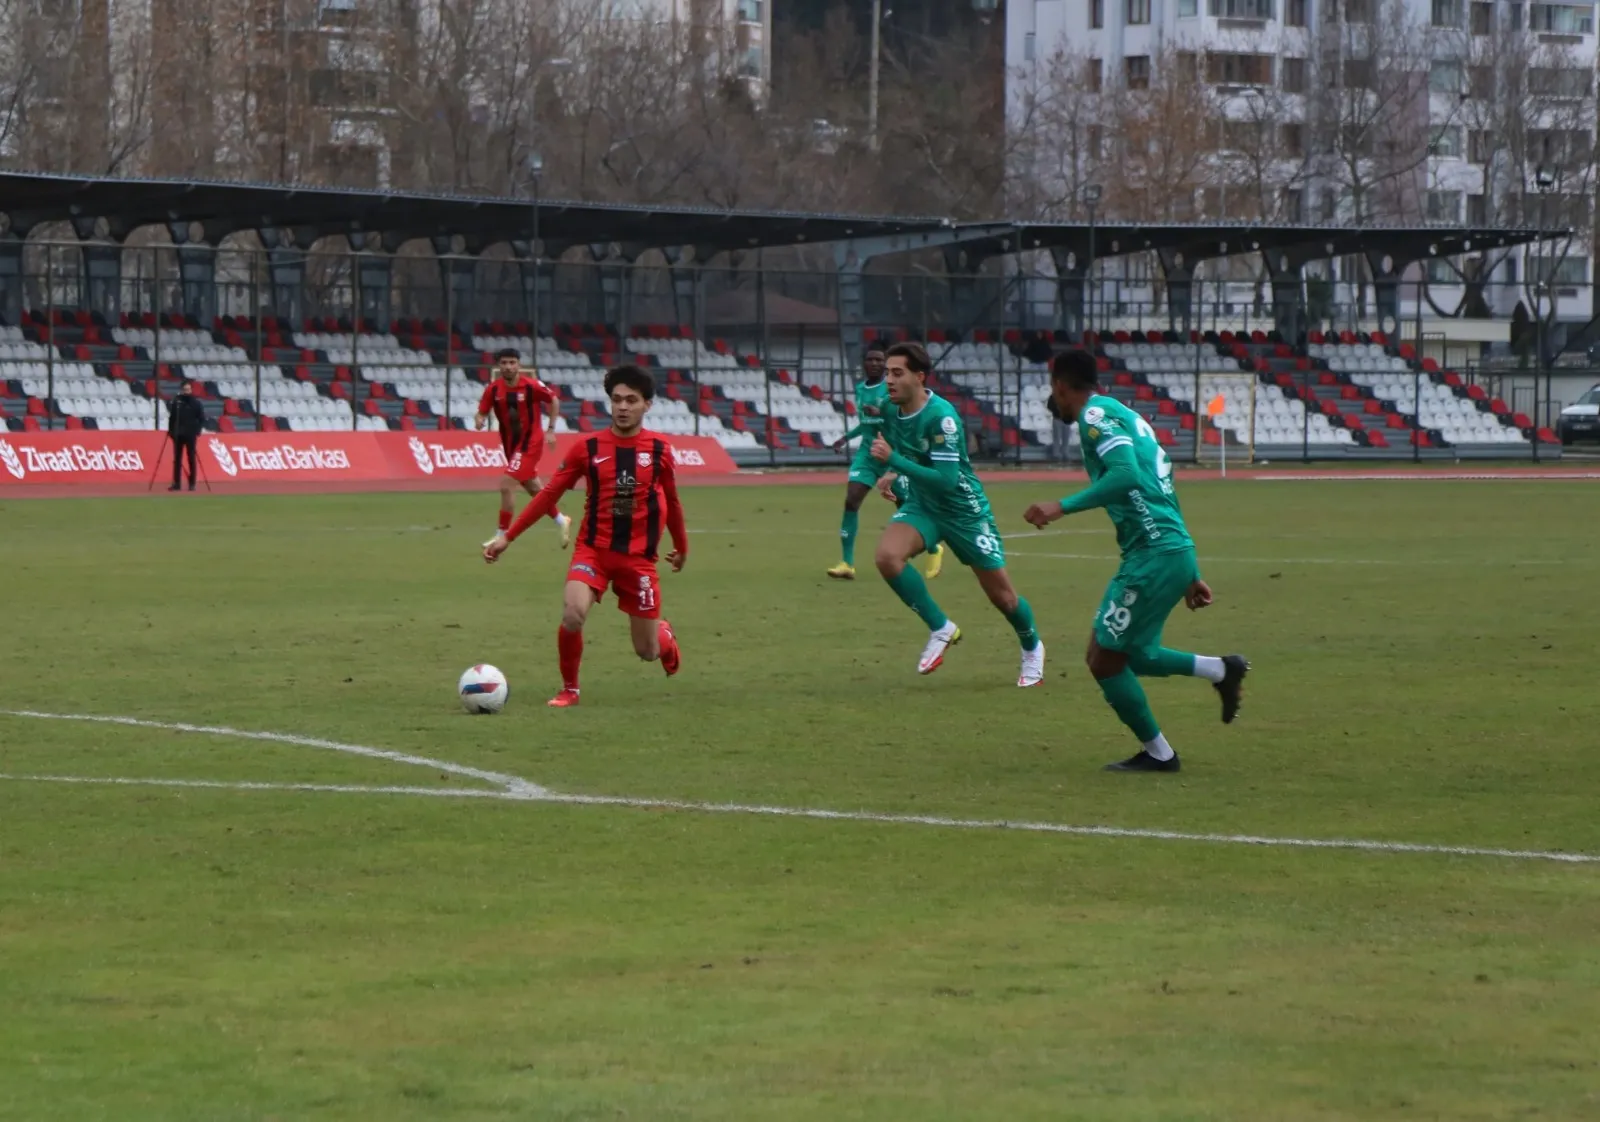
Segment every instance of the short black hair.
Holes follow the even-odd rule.
[[[922,344],[914,342],[901,342],[890,346],[885,353],[886,360],[893,357],[902,357],[913,373],[930,374],[932,367],[932,363],[926,350]]]
[[[604,378],[604,388],[608,399],[618,385],[635,390],[645,401],[652,401],[654,394],[654,384],[652,376],[645,370],[634,364],[625,364],[610,369]]]
[[[1051,361],[1050,369],[1052,381],[1061,381],[1074,389],[1093,389],[1098,385],[1099,373],[1097,361],[1093,355],[1081,348],[1057,353]]]
[[[883,345],[875,343],[866,346],[863,353],[863,357],[875,353],[881,355],[885,355],[885,349]]]
[[[497,362],[504,359],[517,359],[520,363],[521,357],[520,352],[514,348],[507,347],[502,349],[497,352],[495,357]]]

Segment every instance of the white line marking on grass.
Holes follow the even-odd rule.
[[[317,738],[288,734],[242,730],[232,728],[154,721],[127,717],[50,713],[20,710],[0,710],[0,715],[38,719],[89,722],[264,741],[327,750],[415,766],[432,768],[443,772],[477,780],[509,790],[543,789],[517,777],[426,757]]]
[[[1554,566],[1580,563],[1592,565],[1592,559],[1577,560],[1561,559],[1516,559],[1504,561],[1486,560],[1479,558],[1425,558],[1413,559],[1290,557],[1265,558],[1257,557],[1217,556],[1207,553],[1203,555],[1204,562],[1281,565],[1348,565],[1393,566],[1470,565],[1479,567],[1492,566]],[[1073,560],[1088,560],[1104,562],[1117,562],[1117,555],[1009,550],[1009,556]]]
[[[495,784],[485,789],[111,777],[0,774],[0,780],[81,785],[139,786],[246,791],[280,791],[459,798],[738,815],[915,826],[974,831],[1006,831],[1073,836],[1243,845],[1267,848],[1317,849],[1548,861],[1569,864],[1600,864],[1600,854],[1348,839],[1314,839],[1053,823],[854,811],[602,795],[559,793],[521,778],[407,754],[301,736],[118,717],[0,710],[0,715],[53,720],[82,721],[245,738],[332,750],[440,770]]]
[[[1361,472],[1314,474],[1289,474],[1279,475],[1263,473],[1248,476],[1256,481],[1277,482],[1294,482],[1447,481],[1498,482],[1540,482],[1550,480],[1565,480],[1600,481],[1600,471],[1548,471],[1537,469],[1511,469],[1518,474],[1501,474],[1485,472],[1447,472],[1421,471],[1406,473],[1391,473]]]

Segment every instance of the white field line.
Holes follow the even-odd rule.
[[[1593,564],[1592,559],[1545,559],[1485,560],[1478,558],[1430,558],[1408,559],[1299,557],[1251,557],[1223,556],[1201,553],[1202,564],[1215,562],[1249,564],[1284,565],[1315,565],[1422,566],[1470,565],[1478,567],[1555,566],[1574,564]],[[1008,556],[1073,560],[1088,560],[1114,564],[1119,559],[1113,554],[1042,552],[1027,550],[1008,550]]]
[[[1250,474],[1254,469],[1246,468],[1242,473],[1254,481],[1275,482],[1350,482],[1395,481],[1414,482],[1455,481],[1528,483],[1553,480],[1564,481],[1600,481],[1600,471],[1551,471],[1535,470],[1514,474],[1498,474],[1486,472],[1460,472],[1368,473],[1363,472],[1312,474],[1276,474],[1268,473]]]
[[[84,721],[260,740],[318,748],[441,770],[495,784],[490,788],[452,788],[69,776],[0,773],[0,780],[81,785],[139,786],[246,791],[280,791],[488,799],[518,802],[643,809],[912,826],[974,831],[1006,831],[1073,836],[1255,846],[1265,848],[1317,849],[1548,861],[1569,864],[1600,864],[1600,854],[1333,838],[1319,839],[1197,832],[991,819],[978,819],[749,804],[559,793],[524,779],[407,754],[315,738],[127,718],[0,709],[0,715],[42,719]]]
[[[38,719],[88,722],[271,742],[339,752],[396,763],[429,768],[466,778],[474,779],[507,790],[543,789],[518,777],[425,757],[299,735],[252,731],[224,727],[162,722],[127,717],[52,713],[22,710],[0,710],[0,715]]]

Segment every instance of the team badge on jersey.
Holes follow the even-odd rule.
[[[650,453],[647,452],[638,454],[637,459],[638,466],[642,468],[647,468],[651,465],[652,457]]]
[[[954,435],[957,431],[958,425],[956,419],[950,416],[946,416],[941,423],[941,427],[944,433],[948,435]]]
[[[1097,425],[1103,421],[1105,417],[1105,412],[1102,407],[1092,406],[1086,409],[1083,414],[1083,420],[1091,426]]]

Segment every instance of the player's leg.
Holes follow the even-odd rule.
[[[499,477],[498,488],[500,500],[497,531],[496,538],[503,537],[511,526],[515,512],[515,498],[519,482],[508,466],[508,470]],[[513,455],[512,464],[516,463],[517,457]]]
[[[1211,656],[1170,649],[1160,645],[1165,622],[1197,576],[1198,569],[1192,552],[1156,556],[1145,564],[1143,600],[1132,604],[1136,615],[1142,611],[1146,617],[1138,628],[1138,647],[1129,650],[1129,670],[1142,678],[1180,676],[1201,678],[1212,683],[1221,699],[1223,723],[1231,723],[1237,715],[1242,697],[1242,685],[1249,668],[1249,662],[1241,655]]]
[[[840,528],[841,552],[841,562],[828,570],[830,578],[849,580],[855,577],[854,558],[859,525],[859,511],[864,500],[871,493],[872,481],[866,477],[867,473],[853,466],[847,485],[844,507]]]
[[[1021,649],[1021,662],[1018,678],[1018,687],[1032,687],[1043,682],[1045,651],[1037,632],[1031,605],[1015,591],[1002,559],[1001,564],[991,568],[972,565],[975,577],[991,602],[1013,628],[1018,638]],[[957,549],[953,541],[950,548]]]
[[[567,707],[578,703],[580,691],[579,676],[584,646],[583,629],[588,613],[601,595],[582,573],[570,573],[564,589],[562,617],[557,636],[558,660],[562,677],[562,689],[548,704],[552,707]]]
[[[937,545],[939,539],[935,523],[908,505],[901,507],[884,531],[877,546],[875,561],[881,575],[900,598],[929,627],[930,636],[919,659],[918,673],[928,674],[941,666],[945,652],[961,638],[960,630],[945,614],[929,593],[923,575],[907,562],[924,550],[930,541]]]
[[[617,595],[618,607],[630,616],[630,633],[636,654],[643,661],[660,661],[667,676],[675,676],[681,664],[681,654],[675,634],[669,622],[661,617],[659,579],[655,564],[647,561],[637,561],[617,572],[613,585]]]
[[[1151,771],[1178,771],[1179,761],[1150,710],[1147,697],[1132,663],[1152,666],[1167,616],[1181,599],[1193,572],[1192,556],[1185,569],[1181,561],[1159,556],[1126,559],[1109,585],[1096,614],[1087,657],[1089,667],[1109,704],[1141,743],[1140,753],[1108,766],[1110,770]]]
[[[559,510],[559,504],[551,508],[548,518],[556,523],[560,537],[560,543],[563,549],[570,545],[572,519]],[[543,479],[536,474],[522,482],[522,487],[530,497],[536,495],[543,487]]]

